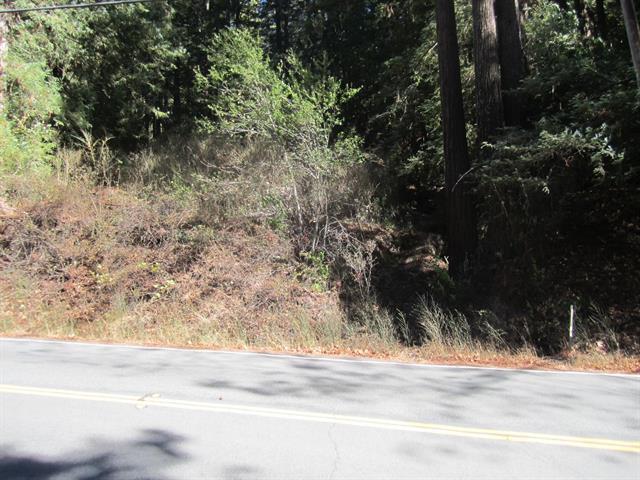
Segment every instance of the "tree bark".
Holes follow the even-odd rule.
[[[242,13],[242,2],[241,0],[237,0],[235,1],[234,10],[235,10],[234,17],[234,25],[236,28],[240,27],[241,23]]]
[[[504,115],[501,88],[501,78],[498,48],[497,27],[493,0],[473,0],[472,5],[474,40],[474,56],[476,95],[476,107],[478,138],[478,144],[481,148],[482,143],[492,139],[504,124]]]
[[[506,126],[517,126],[522,124],[522,97],[519,91],[525,72],[525,65],[520,18],[519,0],[499,0],[495,4],[497,19],[498,42],[501,78],[502,95],[503,99],[504,118]]]
[[[467,143],[460,72],[459,53],[454,5],[452,0],[436,0],[436,16],[441,104],[441,115],[444,143],[445,171],[445,180],[447,195],[447,212],[449,271],[454,280],[465,276],[475,253],[477,239],[475,211],[468,182],[464,180],[464,175],[470,170],[470,160]]]
[[[621,0],[622,11],[633,64],[634,66],[638,88],[640,91],[640,29],[638,23],[638,19],[634,4],[634,0]]]
[[[585,5],[583,0],[574,0],[574,9],[578,20],[578,24],[579,30],[582,35],[586,35],[586,18]]]
[[[596,0],[596,23],[598,35],[604,40],[607,40],[608,34],[608,26],[605,7],[604,0]]]
[[[288,51],[290,47],[289,22],[290,24],[290,0],[285,0],[284,5],[283,18],[284,16],[283,23],[283,32],[282,30],[283,38],[283,45],[284,51]]]
[[[275,0],[274,10],[274,18],[276,30],[276,50],[279,55],[283,52],[283,35],[282,6],[282,0]]]

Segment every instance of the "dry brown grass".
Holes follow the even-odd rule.
[[[425,328],[431,340],[420,347],[402,346],[391,315],[372,304],[359,324],[347,320],[336,289],[321,290],[296,257],[292,240],[260,222],[235,218],[223,224],[205,219],[201,199],[155,192],[151,195],[121,188],[94,187],[85,181],[21,176],[1,178],[0,196],[11,215],[0,215],[0,334],[160,345],[258,350],[373,357],[404,361],[488,365],[511,367],[600,370],[633,372],[640,370],[640,358],[620,355],[574,353],[562,359],[545,359],[526,349],[513,353],[494,342],[479,343],[468,336],[465,328],[451,335],[462,323],[450,319],[444,312],[425,307]]]
[[[138,193],[116,188],[92,187],[83,182],[57,182],[50,179],[39,185],[27,185],[22,177],[4,178],[4,190],[10,194],[15,210],[22,213],[0,219],[1,268],[0,285],[0,327],[3,334],[80,338],[116,341],[192,345],[216,345],[231,348],[265,348],[277,350],[297,350],[341,347],[348,338],[357,334],[361,340],[371,337],[367,344],[389,342],[376,332],[350,330],[344,319],[337,294],[334,290],[320,291],[308,274],[303,275],[289,239],[256,222],[229,222],[225,229],[203,223],[199,202],[181,199],[172,194],[158,194],[147,200]]]

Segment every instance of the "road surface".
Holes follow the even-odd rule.
[[[392,363],[240,353],[147,348],[24,340],[0,339],[0,479],[185,479],[208,478],[233,479],[410,479],[453,478],[520,479],[563,478],[640,479],[640,378],[636,376],[541,372],[457,367],[406,365]]]

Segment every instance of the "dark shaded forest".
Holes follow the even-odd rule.
[[[261,336],[261,313],[276,318],[281,335],[318,333],[317,324],[334,301],[341,326],[331,333],[333,340],[376,330],[404,345],[488,343],[511,352],[527,346],[544,355],[574,351],[638,353],[640,336],[640,39],[635,1],[601,0],[159,0],[146,3],[85,9],[1,14],[0,179],[0,256],[7,312],[14,312],[20,296],[19,285],[61,296],[76,328],[118,311],[120,325],[132,325],[125,312],[139,309],[154,317],[176,313],[166,302],[189,306],[190,318],[216,318],[230,339],[240,323],[247,344]],[[25,8],[50,2],[19,0],[2,3],[4,8]],[[34,319],[53,304],[45,298],[31,314]],[[114,314],[101,319],[103,337],[107,333]],[[310,326],[292,328],[303,311]],[[245,284],[254,275],[273,283]]]

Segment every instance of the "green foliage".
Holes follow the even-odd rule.
[[[570,203],[581,197],[604,191],[613,181],[623,158],[611,145],[605,125],[598,129],[571,130],[541,120],[533,131],[515,132],[502,138],[495,146],[490,160],[481,165],[477,171],[478,185],[478,197],[482,199],[481,209],[482,215],[481,222],[487,226],[487,236],[494,254],[501,258],[505,256],[510,258],[530,255],[533,250],[541,251],[557,238],[560,229],[568,222]],[[590,212],[594,216],[600,212]]]
[[[523,87],[530,118],[535,119],[546,117],[571,129],[593,128],[600,129],[603,123],[614,144],[627,152],[627,160],[638,164],[640,149],[631,139],[640,133],[640,108],[634,76],[629,67],[629,55],[623,28],[618,17],[609,18],[611,32],[607,41],[597,36],[581,37],[574,14],[560,9],[553,1],[545,0],[536,3],[531,10],[526,26],[528,60],[531,73],[525,80]]]
[[[528,53],[531,59],[530,67],[536,73],[529,78],[527,85],[529,89],[538,89],[542,91],[551,92],[559,86],[566,88],[575,82],[580,82],[588,75],[594,73],[594,62],[590,57],[587,42],[583,42],[578,27],[577,17],[570,11],[561,9],[558,5],[548,0],[544,0],[536,4],[526,24]]]
[[[37,169],[46,169],[56,144],[57,135],[52,125],[53,117],[60,111],[61,101],[58,82],[48,74],[45,63],[24,57],[12,50],[7,57],[5,85],[6,85],[6,98],[5,109],[0,116],[0,170],[13,172]]]
[[[196,88],[202,102],[206,103],[211,114],[199,120],[204,131],[255,140],[265,140],[272,141],[292,151],[304,150],[306,154],[316,155],[317,149],[329,147],[331,133],[341,124],[340,105],[356,92],[342,87],[334,78],[318,78],[305,69],[294,56],[288,57],[286,66],[272,67],[259,37],[248,30],[227,30],[215,36],[209,49],[210,68],[206,73],[196,72]]]
[[[626,77],[626,70],[620,66],[626,62],[615,49],[598,38],[583,39],[578,31],[576,17],[549,1],[540,1],[532,8],[527,25],[527,50],[530,55],[531,74],[524,83],[523,91],[531,106],[529,114],[534,123],[532,128],[508,131],[493,148],[492,159],[477,171],[483,205],[481,210],[486,231],[487,246],[500,258],[541,258],[548,249],[574,235],[581,236],[583,227],[609,224],[610,213],[596,198],[605,201],[612,189],[629,189],[637,181],[638,151],[628,134],[640,131],[636,104],[633,100],[633,79]],[[618,73],[626,81],[621,85],[615,75],[605,75],[607,70]]]
[[[152,196],[158,187],[171,188],[175,197],[197,209],[199,222],[209,229],[228,223],[263,223],[290,240],[313,285],[326,287],[329,277],[341,285],[343,297],[374,305],[376,243],[355,232],[378,215],[380,206],[403,227],[410,225],[413,234],[443,234],[443,161],[434,2],[377,0],[268,2],[256,0],[194,2],[190,0],[162,0],[149,4],[31,14],[11,18],[5,113],[0,118],[1,171],[56,168],[67,180],[78,165],[99,184],[112,185],[124,179],[138,183]],[[622,304],[640,289],[639,266],[624,257],[640,258],[640,195],[640,106],[622,22],[612,2],[605,2],[608,30],[606,37],[595,30],[594,19],[587,15],[584,33],[573,8],[563,9],[553,0],[529,2],[524,25],[527,74],[521,88],[526,120],[520,126],[501,131],[487,158],[476,160],[470,179],[475,177],[480,238],[479,258],[473,285],[456,286],[443,269],[435,269],[433,293],[450,304],[473,301],[507,303],[529,319],[526,330],[536,344],[557,347],[567,299]],[[469,144],[474,145],[475,103],[471,6],[469,1],[455,0],[463,92]],[[448,315],[425,303],[423,313],[435,312],[434,335],[456,336],[436,319]],[[400,255],[415,245],[393,245]],[[17,5],[40,4],[39,0],[18,0]],[[197,230],[185,242],[200,243]],[[172,288],[158,284],[163,294]]]
[[[626,305],[640,283],[635,267],[621,259],[636,257],[640,244],[636,229],[640,200],[636,192],[639,185],[640,150],[633,139],[640,135],[639,103],[619,20],[609,18],[610,33],[606,40],[596,35],[581,35],[574,12],[562,10],[555,2],[544,0],[532,4],[526,23],[526,48],[529,71],[521,90],[526,103],[527,123],[523,127],[504,130],[494,144],[482,146],[492,154],[475,165],[473,172],[476,181],[481,242],[474,284],[478,297],[497,296],[530,319],[523,325],[519,320],[505,326],[513,340],[518,336],[515,325],[522,325],[531,341],[549,352],[563,347],[567,302],[578,302]],[[630,321],[623,316],[617,322]]]
[[[83,129],[97,136],[113,136],[119,145],[130,148],[160,133],[160,124],[168,118],[172,97],[168,91],[176,63],[184,53],[180,46],[174,45],[171,24],[171,11],[163,1],[147,5],[135,5],[116,8],[73,10],[51,13],[34,13],[23,17],[11,27],[10,49],[23,58],[35,58],[44,63],[57,78],[61,86],[64,100],[57,121],[69,138]]]
[[[289,226],[287,215],[287,208],[283,199],[279,196],[272,193],[268,193],[262,197],[262,206],[268,210],[273,212],[268,221],[269,226],[274,230],[280,232],[286,232]]]
[[[300,255],[304,263],[302,265],[300,269],[299,274],[302,278],[311,282],[312,287],[315,291],[320,292],[326,291],[330,277],[330,267],[324,252],[320,251],[314,252],[302,252]]]

